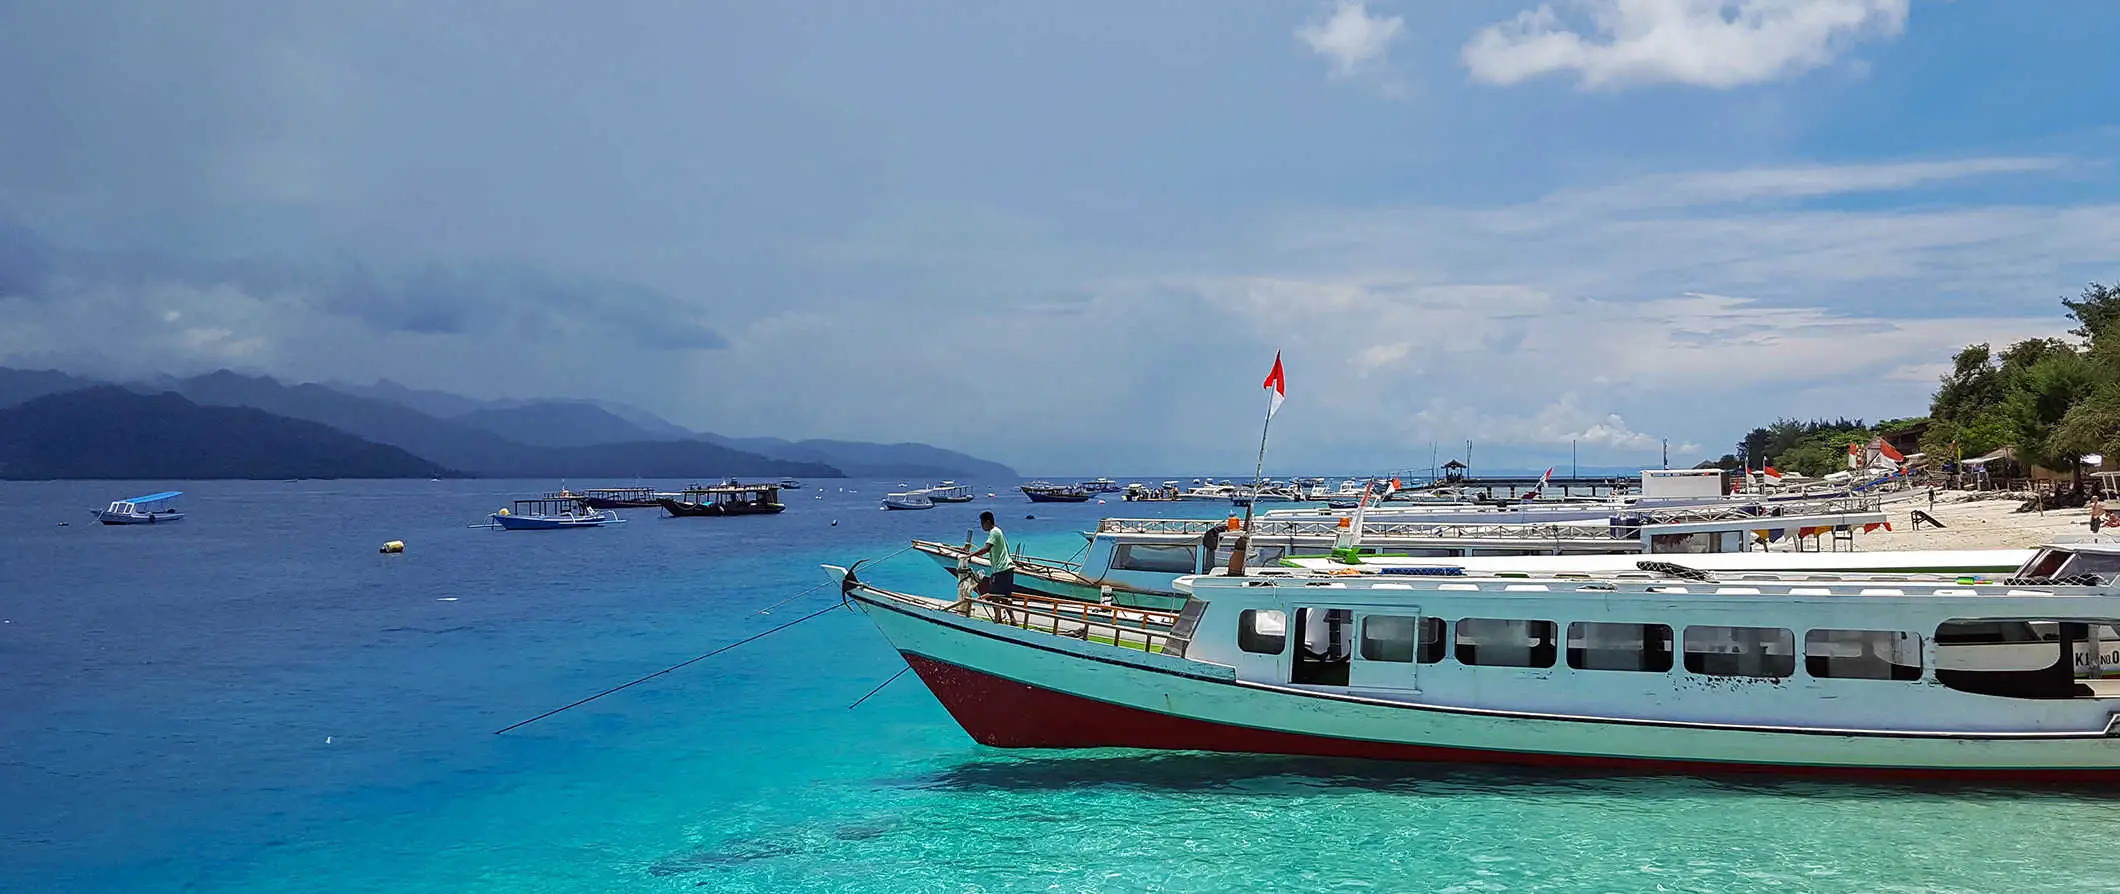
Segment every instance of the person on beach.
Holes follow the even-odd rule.
[[[972,560],[986,555],[989,559],[991,572],[980,586],[979,592],[988,595],[1008,596],[1013,592],[1013,563],[1004,532],[999,528],[991,511],[983,511],[980,516],[980,525],[987,535],[986,545],[970,553],[967,558]]]

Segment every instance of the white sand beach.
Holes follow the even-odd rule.
[[[2021,513],[2016,511],[2026,498],[1984,499],[1988,495],[1959,491],[1938,491],[1935,506],[1931,510],[1924,490],[1909,498],[1884,503],[1893,530],[1858,535],[1857,546],[1863,550],[1902,550],[2028,548],[2062,539],[2084,539],[2090,535],[2089,512],[2087,508]],[[1926,525],[1914,527],[1912,511],[1925,511],[1947,526],[1941,529]]]

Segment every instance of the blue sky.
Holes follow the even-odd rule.
[[[2107,3],[1908,3],[1891,0],[1596,0],[1536,2],[623,3],[0,3],[0,363],[125,376],[231,367],[305,380],[394,380],[478,395],[611,397],[721,433],[932,441],[1045,472],[1245,468],[1273,351],[1285,351],[1292,394],[1276,424],[1275,461],[1297,468],[1372,469],[1426,465],[1429,442],[1479,441],[1482,458],[1531,468],[1565,460],[1572,439],[1588,463],[1652,462],[1665,438],[1689,461],[1777,415],[1916,415],[1951,349],[2062,332],[2057,297],[2120,276],[2120,60],[2109,51],[2120,8]]]

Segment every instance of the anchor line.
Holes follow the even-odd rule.
[[[496,736],[538,721],[686,667],[690,665],[789,628],[839,608],[838,604],[827,606],[809,614],[713,650],[664,669],[633,680],[495,731]]]
[[[882,683],[871,689],[859,699],[848,706],[848,710],[853,710],[896,680],[912,669],[910,665],[903,667]]]
[[[798,618],[647,675],[497,730],[493,734],[499,735],[544,719],[681,669],[695,663],[782,631],[841,607],[847,603],[843,598],[841,603],[830,605]],[[832,582],[826,581],[751,614],[756,616],[815,592]],[[913,548],[909,545],[874,562],[880,564]]]

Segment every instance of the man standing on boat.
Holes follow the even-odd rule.
[[[990,511],[983,511],[979,519],[981,528],[987,533],[986,545],[970,553],[966,558],[973,560],[986,555],[989,559],[991,573],[980,587],[980,592],[987,595],[1007,596],[1013,593],[1013,562],[1004,533],[997,525],[994,514]]]

